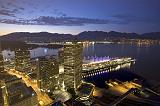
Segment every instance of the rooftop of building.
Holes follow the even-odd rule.
[[[94,85],[90,83],[83,83],[78,87],[77,92],[78,96],[81,97],[87,97],[91,96],[94,89]]]
[[[10,104],[15,104],[24,100],[27,98],[29,98],[33,96],[36,96],[36,94],[33,89],[32,87],[27,87],[26,84],[19,82],[14,84],[13,84],[6,90],[8,90],[8,94],[10,99]]]
[[[4,80],[6,84],[10,83],[8,87],[7,85],[7,91],[9,99],[9,103],[11,104],[15,104],[24,100],[27,98],[29,98],[35,96],[36,96],[36,94],[32,87],[29,86],[28,88],[27,85],[24,83],[23,82],[21,78],[18,78],[15,76],[10,75],[6,73],[0,73],[0,80]],[[0,103],[3,102],[3,97],[0,96]],[[2,95],[2,89],[0,89],[0,95]],[[15,83],[12,83],[13,82]]]
[[[32,79],[37,79],[37,74],[35,73],[31,73],[27,75]]]
[[[0,105],[4,103],[3,97],[2,94],[2,89],[0,87]]]
[[[8,75],[10,74],[3,72],[5,73],[0,73],[0,80],[4,80],[6,82],[14,81],[15,80],[20,79],[15,76],[11,75]]]

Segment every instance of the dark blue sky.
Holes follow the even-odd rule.
[[[45,31],[50,32],[67,33],[76,34],[82,31],[94,30],[111,31],[111,30],[125,32],[135,32],[139,33],[160,31],[160,0],[0,0],[0,35],[12,32],[38,32]]]

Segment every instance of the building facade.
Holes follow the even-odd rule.
[[[81,76],[82,72],[82,55],[83,47],[82,43],[74,42],[67,42],[64,46],[63,57],[64,61],[63,66],[64,64],[64,84],[66,89],[73,88],[76,90],[77,88],[81,83],[82,79],[82,74]]]
[[[38,83],[38,87],[39,87],[41,91],[48,92],[50,92],[50,90],[59,89],[57,88],[58,86],[58,74],[59,68],[58,63],[56,58],[49,56],[44,56],[42,57],[38,57],[37,60],[37,66],[38,68],[37,73]]]
[[[25,73],[29,73],[31,70],[31,66],[30,55],[30,51],[26,49],[19,49],[15,50],[15,70]]]
[[[59,86],[60,90],[61,90],[65,91],[64,80],[64,50],[62,47],[60,50],[59,48],[58,55],[59,71],[59,75],[58,78]]]

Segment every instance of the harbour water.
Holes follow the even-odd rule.
[[[160,72],[160,45],[152,45],[148,46],[144,45],[138,46],[140,45],[122,44],[91,44],[89,45],[85,45],[84,48],[84,56],[95,56],[95,55],[99,57],[107,56],[114,57],[131,57],[136,59],[136,63],[135,64],[131,66],[130,71],[131,71],[138,74],[139,75],[145,78],[145,79],[152,80],[159,82],[160,80],[160,76],[159,78]]]
[[[148,46],[144,45],[138,46],[140,45],[122,44],[98,44],[94,43],[96,44],[84,44],[84,49],[83,54],[85,57],[92,56],[102,57],[106,56],[113,57],[131,57],[136,59],[136,63],[132,66],[131,67],[129,71],[131,71],[149,80],[154,80],[158,82],[160,81],[160,76],[159,78],[160,72],[160,45],[152,45]],[[31,50],[31,56],[32,58],[40,56],[49,55],[57,55],[58,51],[57,49],[40,48],[36,48],[36,49]],[[3,55],[5,59],[14,58],[14,52],[9,50],[4,50],[3,53]],[[125,75],[127,76],[126,73]],[[104,76],[106,76],[105,74]]]

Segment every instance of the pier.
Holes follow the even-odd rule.
[[[135,59],[129,58],[117,58],[115,59],[109,59],[101,61],[96,61],[84,64],[83,65],[82,76],[83,78],[93,76],[104,73],[109,72],[116,71],[122,68],[129,68],[133,62],[134,63],[135,63]]]

